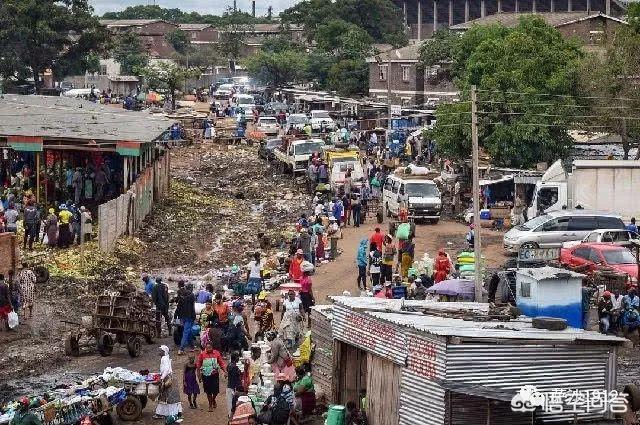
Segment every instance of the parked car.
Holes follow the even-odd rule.
[[[279,125],[276,118],[272,116],[262,116],[258,118],[257,127],[257,131],[261,132],[267,135],[277,135],[279,131]]]
[[[407,208],[410,217],[417,219],[424,219],[429,220],[434,224],[439,221],[442,209],[442,201],[440,192],[435,182],[423,176],[408,176],[392,174],[387,177],[383,187],[383,205],[388,217],[397,216],[401,208]]]
[[[626,229],[620,216],[616,214],[577,209],[578,210],[567,210],[553,211],[535,218],[513,228],[504,235],[503,242],[504,247],[507,252],[516,253],[522,248],[560,248],[564,242],[580,240],[595,229]]]
[[[282,139],[269,139],[261,143],[258,151],[259,157],[264,159],[271,160],[275,158],[273,150],[282,146]]]
[[[626,274],[632,278],[632,282],[637,282],[638,272],[638,265],[635,257],[627,248],[608,243],[582,243],[573,247],[561,249],[560,261],[562,265],[573,267],[586,267],[585,273],[591,273],[602,267],[608,267],[613,269],[618,272]]]
[[[640,240],[637,233],[621,229],[598,229],[591,232],[581,240],[567,242],[563,243],[563,248],[570,248],[580,244],[589,242],[596,243],[611,243],[615,245],[622,246],[629,248],[640,244]]]
[[[309,123],[309,119],[306,114],[290,114],[287,118],[286,126],[285,129],[285,133],[289,133],[290,131],[294,129],[302,131],[304,129],[305,125]]]

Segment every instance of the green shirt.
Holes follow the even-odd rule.
[[[10,425],[42,425],[41,420],[34,414],[30,412],[17,412],[10,423]]]
[[[312,392],[314,391],[314,387],[312,377],[308,374],[306,374],[306,375],[294,384],[293,388],[296,393],[301,389],[305,390],[305,392]]]

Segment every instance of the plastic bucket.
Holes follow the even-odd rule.
[[[345,406],[339,405],[331,405],[328,410],[327,417],[325,424],[328,425],[344,425],[345,413]]]

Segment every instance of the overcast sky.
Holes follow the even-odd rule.
[[[166,8],[179,8],[186,11],[194,11],[204,14],[222,14],[227,7],[233,5],[233,0],[155,0],[155,4],[159,5]],[[102,15],[104,12],[122,10],[128,6],[153,4],[153,0],[89,0],[98,15]],[[268,6],[273,6],[274,14],[276,14],[299,1],[297,0],[256,0],[256,11],[257,15],[266,15]],[[237,0],[238,8],[244,11],[251,12],[251,0]]]

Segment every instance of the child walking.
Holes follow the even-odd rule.
[[[199,386],[197,380],[195,358],[192,354],[189,358],[184,370],[183,385],[183,392],[188,396],[189,404],[191,409],[197,409],[197,402],[196,400],[197,396],[200,392]]]

